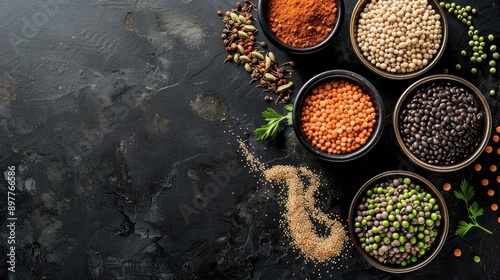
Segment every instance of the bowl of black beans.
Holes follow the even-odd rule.
[[[357,192],[350,206],[348,221],[348,230],[354,246],[364,259],[376,268],[393,273],[407,273],[421,268],[430,262],[438,255],[446,240],[449,227],[449,216],[446,204],[438,189],[431,183],[420,175],[400,169],[379,174],[367,181]]]
[[[477,159],[486,146],[491,133],[492,117],[487,101],[476,87],[464,79],[451,75],[442,74],[425,77],[419,80],[406,89],[396,104],[393,116],[393,126],[397,141],[404,154],[416,165],[428,170],[438,172],[447,172],[459,170]]]

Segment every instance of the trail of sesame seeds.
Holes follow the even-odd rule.
[[[316,181],[316,184],[309,186],[309,188],[318,189],[319,181],[315,174],[305,168],[297,168],[290,166],[278,165],[264,171],[265,176],[267,181],[285,181],[288,188],[288,194],[285,205],[286,209],[285,217],[288,224],[289,233],[295,245],[299,248],[306,258],[312,259],[321,262],[329,261],[333,258],[338,257],[342,251],[346,237],[345,230],[340,222],[329,218],[323,213],[314,207],[312,200],[306,201],[304,191],[304,185],[300,177],[306,176]],[[316,234],[315,227],[310,218],[314,218],[329,229],[329,234],[325,236],[320,236]]]
[[[246,165],[250,170],[250,172],[256,172],[263,176],[262,182],[274,186],[281,188],[281,204],[285,209],[282,214],[283,218],[281,224],[285,230],[285,234],[290,238],[293,245],[307,261],[311,261],[315,263],[335,263],[339,260],[348,240],[346,229],[339,220],[331,217],[316,207],[317,200],[314,196],[320,187],[320,176],[309,169],[305,167],[296,167],[288,165],[276,165],[269,168],[250,152],[246,143],[242,139],[237,138],[241,153],[245,158]],[[318,234],[312,220],[321,226],[326,228],[325,234]]]

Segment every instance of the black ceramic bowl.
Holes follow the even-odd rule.
[[[456,76],[444,74],[434,75],[423,78],[410,85],[400,97],[395,107],[393,115],[393,129],[399,146],[405,155],[407,157],[415,164],[422,168],[436,172],[449,172],[461,169],[475,161],[480,155],[487,145],[492,129],[492,114],[489,107],[488,102],[479,90],[472,84],[466,80]],[[462,160],[454,164],[444,165],[431,164],[422,160],[412,153],[406,145],[404,144],[402,135],[399,128],[400,124],[400,115],[403,110],[405,105],[409,99],[413,97],[418,90],[433,83],[447,83],[451,85],[455,85],[465,89],[476,97],[481,111],[483,114],[483,126],[481,129],[481,138],[478,145],[471,154]]]
[[[369,180],[359,189],[351,203],[348,220],[348,230],[354,246],[364,259],[377,268],[392,273],[407,273],[421,268],[429,263],[438,255],[446,240],[449,228],[449,215],[445,201],[437,188],[431,183],[420,175],[411,172],[399,170],[385,172],[377,175]],[[436,229],[437,233],[436,238],[429,249],[414,262],[404,266],[395,264],[383,263],[377,260],[363,249],[360,241],[355,231],[355,219],[357,216],[357,208],[361,201],[362,197],[365,197],[367,190],[373,188],[375,184],[379,184],[402,177],[400,178],[410,178],[412,183],[417,184],[433,197],[438,205],[441,216],[441,224]]]
[[[274,45],[283,50],[290,53],[299,54],[310,54],[321,50],[330,45],[338,33],[340,33],[341,26],[343,19],[344,7],[343,0],[336,0],[337,12],[335,22],[333,27],[332,25],[332,30],[326,38],[326,39],[316,45],[310,47],[302,48],[294,47],[290,45],[286,44],[279,40],[271,30],[268,23],[267,18],[268,2],[271,0],[258,0],[258,15],[259,21],[261,28],[265,35]]]
[[[293,108],[293,125],[295,133],[302,145],[312,154],[321,159],[332,162],[344,162],[356,159],[364,155],[374,147],[378,141],[383,131],[385,114],[384,105],[381,97],[377,90],[367,79],[356,73],[346,70],[330,70],[316,75],[304,84],[298,93]],[[331,154],[315,147],[307,138],[302,129],[301,117],[300,116],[302,107],[305,99],[315,87],[330,80],[342,80],[347,81],[359,86],[365,94],[369,95],[376,112],[376,123],[370,137],[363,146],[353,151],[341,154]]]

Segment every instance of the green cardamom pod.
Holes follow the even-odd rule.
[[[264,77],[268,80],[270,81],[274,81],[272,82],[276,81],[276,77],[270,73],[265,73]]]
[[[230,16],[232,20],[236,23],[241,23],[241,22],[237,14],[232,12],[231,14],[230,12]]]
[[[268,55],[272,61],[273,62],[275,62],[276,64],[276,59],[274,54],[272,52],[268,52],[267,56]]]
[[[240,22],[242,23],[246,23],[247,21],[247,20],[244,16],[240,14],[239,17]]]
[[[260,53],[256,51],[251,52],[251,54],[253,55],[251,56],[261,61],[265,60],[264,56]]]
[[[241,45],[237,45],[238,52],[242,54],[244,54],[245,50],[243,46]]]
[[[249,63],[245,63],[244,67],[247,72],[251,73],[253,70],[250,64]]]
[[[240,55],[239,53],[235,53],[234,57],[233,55],[233,60],[235,63],[239,63],[239,59]]]
[[[249,59],[248,56],[244,55],[241,55],[239,58],[240,61],[244,63],[250,63],[251,61],[250,57]]]
[[[271,67],[272,62],[270,57],[266,55],[265,60],[265,67],[266,71],[270,69],[269,68]]]
[[[255,26],[251,25],[244,25],[245,32],[246,31],[253,32],[257,30]]]
[[[286,91],[291,88],[291,87],[293,84],[293,82],[288,82],[287,84],[279,86],[277,90],[278,93],[281,93]]]
[[[249,37],[247,33],[243,31],[239,30],[241,31],[238,31],[239,38],[240,37],[243,39],[248,39]]]

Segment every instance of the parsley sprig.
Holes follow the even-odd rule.
[[[490,234],[492,234],[491,231],[481,226],[477,221],[477,217],[478,217],[484,214],[484,210],[480,207],[476,201],[470,203],[470,201],[474,195],[474,188],[464,179],[461,183],[461,191],[455,191],[454,193],[455,197],[465,202],[469,218],[471,222],[467,222],[462,220],[459,222],[458,227],[455,234],[462,237],[473,227],[477,227],[481,229]]]
[[[272,140],[276,138],[279,128],[280,123],[284,120],[287,120],[287,124],[290,125],[292,124],[292,114],[293,104],[288,104],[284,106],[288,112],[285,116],[281,115],[271,108],[267,108],[262,114],[265,119],[268,123],[254,130],[256,140],[263,140],[272,137]]]

